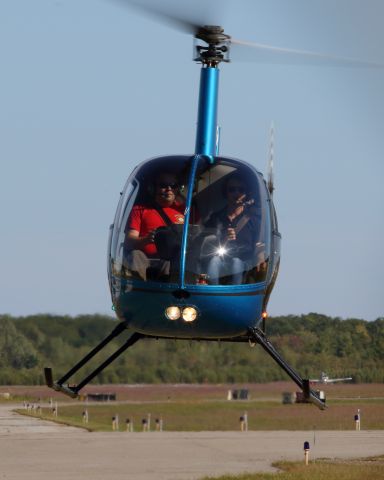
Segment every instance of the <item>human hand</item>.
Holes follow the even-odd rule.
[[[236,232],[234,228],[228,228],[227,231],[227,241],[232,241],[236,240]]]
[[[145,242],[148,244],[149,243],[154,243],[155,236],[156,232],[156,229],[149,231],[145,238]]]

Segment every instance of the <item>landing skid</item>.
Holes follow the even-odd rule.
[[[152,338],[146,335],[135,332],[129,337],[125,343],[92,372],[79,383],[71,386],[65,382],[89,361],[102,349],[116,337],[122,333],[127,328],[125,323],[121,321],[112,332],[61,378],[57,381],[53,381],[53,373],[51,367],[46,367],[44,371],[46,383],[48,387],[65,394],[73,398],[77,398],[81,389],[87,384],[99,373],[104,369],[126,350],[142,338]],[[248,336],[226,339],[226,341],[242,342],[247,341],[260,344],[263,348],[291,378],[302,390],[306,399],[322,409],[326,408],[325,403],[314,390],[310,389],[309,380],[304,379],[286,362],[268,339],[263,331],[258,328],[251,328],[248,332]]]
[[[265,335],[263,331],[258,328],[253,328],[249,330],[249,341],[251,342],[260,344],[263,348],[276,362],[291,378],[299,387],[303,392],[305,397],[309,402],[313,403],[322,410],[326,408],[324,401],[320,399],[319,394],[310,388],[308,379],[302,379],[300,375],[286,362]]]
[[[99,373],[111,363],[126,350],[144,336],[143,334],[135,333],[129,337],[125,343],[92,372],[79,383],[71,386],[65,383],[72,376],[98,353],[102,349],[116,337],[122,333],[127,328],[125,323],[123,322],[116,326],[114,330],[91,351],[62,377],[57,381],[53,381],[53,373],[51,367],[46,367],[44,371],[46,383],[48,387],[65,394],[73,398],[77,398],[79,395],[79,391],[95,377]]]

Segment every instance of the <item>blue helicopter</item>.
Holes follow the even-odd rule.
[[[120,355],[140,339],[172,339],[206,341],[241,342],[260,345],[279,365],[303,391],[307,400],[324,409],[325,405],[315,390],[311,390],[308,379],[304,379],[283,358],[268,339],[265,332],[268,302],[279,271],[281,238],[273,201],[273,177],[271,172],[267,182],[261,173],[251,165],[241,160],[219,155],[217,114],[219,74],[219,65],[230,60],[230,49],[235,42],[220,26],[188,24],[195,37],[195,61],[201,65],[200,87],[195,151],[193,155],[162,156],[148,160],[137,166],[128,179],[122,192],[113,223],[110,228],[108,251],[108,275],[113,307],[120,322],[109,335],[61,378],[54,382],[51,368],[45,368],[46,383],[49,387],[76,398],[83,387]],[[68,380],[112,340],[128,329],[134,332],[119,349],[77,385],[68,385]],[[276,53],[293,57],[302,56],[308,61],[349,64],[350,59],[340,59],[302,52],[284,50]]]

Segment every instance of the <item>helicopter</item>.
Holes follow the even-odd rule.
[[[316,391],[311,389],[309,379],[305,379],[287,363],[266,335],[267,305],[279,272],[281,239],[273,199],[274,185],[272,167],[267,179],[249,163],[239,159],[223,156],[219,152],[219,131],[217,117],[220,64],[229,63],[232,45],[268,50],[272,48],[235,41],[221,26],[196,24],[184,22],[194,37],[194,61],[201,65],[195,150],[192,155],[169,155],[152,158],[138,165],[129,177],[121,194],[114,219],[109,231],[108,254],[108,277],[113,307],[120,321],[110,334],[58,380],[54,382],[52,368],[45,367],[46,385],[73,398],[78,397],[82,388],[125,351],[141,339],[174,339],[191,341],[242,342],[252,346],[259,344],[303,391],[305,397],[321,409],[325,409],[325,404]],[[108,344],[128,329],[133,333],[116,351],[76,385],[70,385],[67,381]],[[308,61],[349,63],[350,59],[341,59],[285,49],[273,52],[295,58],[302,56]],[[232,211],[241,212],[233,219],[228,217],[228,195],[232,195]],[[227,226],[225,236],[218,226],[218,217]],[[147,216],[147,228],[143,232],[140,225]],[[246,236],[246,249],[238,240]]]

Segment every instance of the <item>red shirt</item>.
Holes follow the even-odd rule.
[[[131,229],[139,232],[139,237],[144,237],[151,231],[162,226],[166,226],[166,223],[155,208],[142,205],[135,205],[132,210],[127,223],[127,230]],[[170,207],[163,207],[162,210],[169,218],[172,223],[179,224],[184,224],[184,218],[185,204],[175,204]],[[154,243],[149,243],[143,247],[143,251],[149,256],[156,256],[157,250]]]

